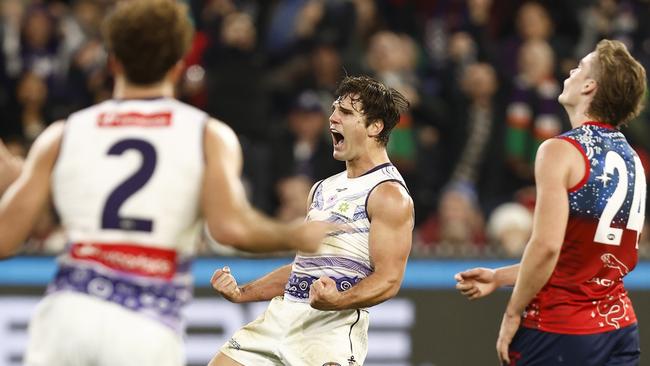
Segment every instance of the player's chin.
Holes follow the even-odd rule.
[[[335,149],[332,154],[334,159],[340,161],[344,161],[346,160],[344,154],[340,151],[338,151]]]

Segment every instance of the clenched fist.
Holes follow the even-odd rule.
[[[227,300],[231,302],[236,303],[240,302],[241,298],[241,289],[239,288],[235,279],[232,275],[229,266],[224,266],[223,268],[215,271],[211,279],[211,283],[213,288]]]
[[[336,310],[340,299],[342,295],[338,292],[335,281],[329,277],[323,276],[312,283],[310,290],[310,304],[313,308],[321,310]]]

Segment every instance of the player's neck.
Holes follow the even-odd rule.
[[[167,80],[164,80],[159,83],[147,85],[137,85],[130,83],[123,77],[116,77],[113,94],[113,98],[118,99],[146,99],[162,97],[174,97],[174,88],[172,83]]]
[[[346,161],[347,178],[355,178],[364,174],[379,165],[387,163],[390,163],[387,153],[385,148],[382,147],[350,160]]]
[[[585,122],[592,120],[587,114],[588,104],[581,103],[574,106],[564,106],[569,118],[572,129],[581,126]]]

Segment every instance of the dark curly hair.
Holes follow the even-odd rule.
[[[408,109],[409,103],[403,95],[393,88],[390,88],[368,76],[358,76],[354,77],[347,77],[342,81],[337,89],[335,94],[337,98],[343,98],[349,96],[353,104],[361,101],[361,107],[360,111],[364,114],[366,126],[378,120],[383,121],[383,129],[377,137],[377,139],[382,145],[386,146],[389,140],[389,136],[392,130],[398,122],[401,114]]]

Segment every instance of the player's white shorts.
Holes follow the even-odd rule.
[[[180,336],[170,328],[156,321],[111,302],[107,302],[89,295],[73,292],[58,292],[45,297],[38,306],[29,326],[29,334],[30,338],[24,364],[28,366],[51,366],[55,365],[76,366],[149,366],[179,366],[184,364],[183,342]]]
[[[365,310],[322,311],[311,308],[309,304],[287,300],[277,296],[271,302],[268,308],[261,316],[238,331],[219,351],[245,366],[337,366],[359,366],[363,364],[367,353],[368,314]]]

